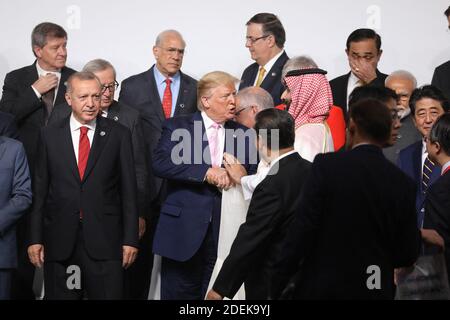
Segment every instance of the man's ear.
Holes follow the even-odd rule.
[[[39,48],[41,47],[35,45],[34,47],[33,45],[33,51],[37,58],[41,58],[42,56],[42,48]]]
[[[159,57],[159,48],[157,46],[153,46],[153,51],[152,49],[155,59],[158,59]]]
[[[202,105],[204,109],[208,110],[210,108],[208,100],[208,98],[204,96],[202,96],[201,99]]]
[[[71,106],[72,103],[70,95],[67,91],[65,94],[65,98],[68,105]]]

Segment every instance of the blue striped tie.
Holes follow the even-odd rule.
[[[428,156],[426,158],[423,166],[422,181],[422,192],[425,194],[429,186],[430,182],[431,175],[433,170],[435,166],[435,164],[430,160]]]

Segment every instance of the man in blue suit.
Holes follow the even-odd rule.
[[[17,267],[16,223],[26,209],[30,206],[32,198],[31,187],[31,182],[27,160],[23,146],[20,142],[0,135],[0,300],[10,299],[11,283],[11,270]]]
[[[410,107],[415,126],[422,135],[421,141],[416,142],[401,150],[399,155],[398,162],[399,168],[412,178],[416,183],[417,187],[416,200],[416,206],[418,223],[418,227],[422,229],[424,214],[424,203],[427,190],[439,177],[441,169],[438,164],[429,159],[424,138],[429,135],[431,128],[438,117],[448,111],[449,107],[447,99],[437,87],[430,85],[426,85],[414,90],[410,99]]]
[[[153,168],[156,175],[168,181],[167,197],[162,205],[153,245],[154,253],[162,256],[161,275],[161,299],[199,300],[204,298],[217,255],[218,236],[220,223],[221,201],[221,189],[227,189],[233,184],[222,166],[223,153],[227,152],[237,157],[249,174],[255,173],[257,161],[256,147],[251,136],[253,132],[233,121],[235,113],[235,86],[237,79],[226,73],[217,71],[206,75],[198,82],[198,106],[201,111],[189,116],[168,119],[164,122],[161,138],[154,152]]]

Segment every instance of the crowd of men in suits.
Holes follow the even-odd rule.
[[[61,26],[45,21],[32,30],[32,47],[36,60],[33,64],[6,74],[0,107],[0,299],[34,299],[33,282],[40,280],[35,271],[43,270],[45,299],[148,299],[154,254],[161,256],[161,299],[213,299],[232,298],[244,282],[247,299],[276,299],[287,296],[300,299],[393,299],[395,290],[394,274],[412,265],[423,251],[421,244],[441,248],[450,264],[450,206],[449,180],[450,154],[450,84],[449,61],[435,69],[432,84],[417,88],[417,81],[409,71],[399,70],[387,75],[376,69],[382,53],[380,36],[372,29],[357,29],[349,35],[345,48],[351,71],[330,81],[334,107],[341,110],[347,131],[346,146],[316,157],[311,164],[294,149],[296,119],[289,107],[290,87],[285,83],[288,77],[304,77],[327,73],[316,66],[284,70],[289,58],[284,49],[287,33],[278,17],[270,13],[258,13],[247,22],[246,45],[254,62],[244,70],[240,80],[222,71],[210,72],[197,81],[181,71],[186,43],[177,30],[165,30],[158,35],[153,48],[155,63],[149,70],[123,80],[117,102],[114,97],[119,86],[114,65],[103,59],[88,61],[79,73],[66,66],[68,35]],[[245,223],[241,225],[229,254],[208,293],[208,287],[216,260],[221,217],[222,191],[237,186],[249,191],[250,202]],[[381,271],[381,286],[375,290],[367,287],[367,267],[377,265]],[[68,286],[69,270],[79,270],[79,285]],[[444,12],[450,24],[450,8]],[[293,280],[296,288],[286,293]]]

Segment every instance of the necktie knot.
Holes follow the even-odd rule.
[[[256,84],[254,85],[259,87],[261,84],[263,80],[264,76],[266,72],[265,68],[264,67],[260,67],[260,68]]]
[[[172,81],[170,78],[166,78],[165,81],[166,85],[170,85]]]
[[[87,135],[87,133],[89,129],[88,127],[82,126],[81,128],[80,126],[80,131],[81,135]]]

